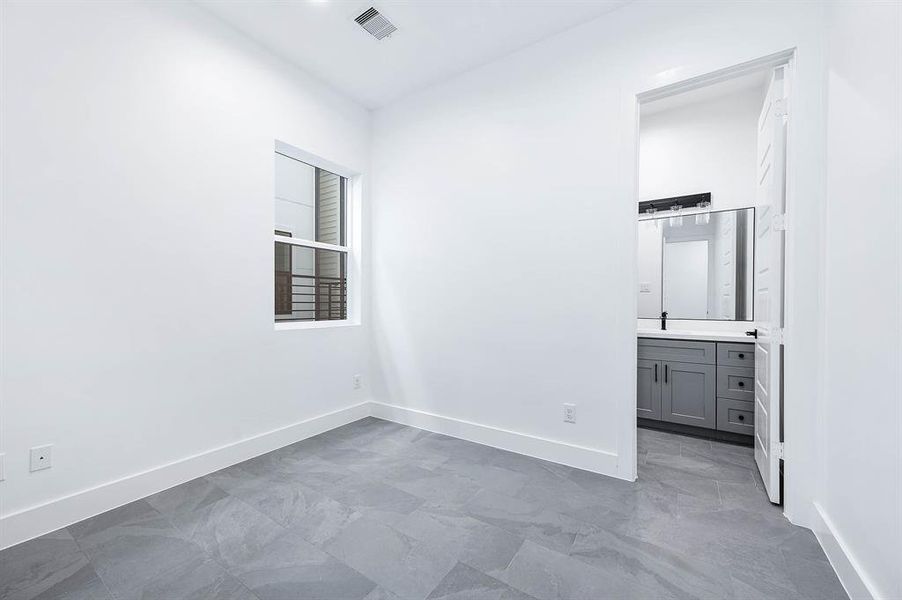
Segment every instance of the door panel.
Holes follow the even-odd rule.
[[[637,402],[637,416],[641,418],[661,420],[661,379],[663,368],[661,361],[657,361],[638,359]]]
[[[755,324],[758,334],[755,347],[754,425],[755,435],[755,459],[771,502],[780,503],[780,409],[782,401],[780,387],[780,357],[782,340],[783,308],[784,232],[775,225],[783,218],[785,205],[785,157],[786,107],[785,66],[775,70],[759,117],[758,138],[758,177],[756,194],[755,295]]]
[[[716,428],[716,405],[715,386],[716,366],[710,365],[664,362],[664,380],[662,388],[662,419],[670,422],[709,428]]]

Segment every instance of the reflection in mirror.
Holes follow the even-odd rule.
[[[639,221],[639,282],[638,313],[640,318],[659,318],[664,310],[670,319],[731,320],[748,321],[753,319],[752,285],[754,248],[754,208],[728,211],[691,214],[672,214],[659,218],[647,218]]]

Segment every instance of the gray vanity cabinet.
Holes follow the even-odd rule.
[[[662,389],[661,419],[669,422],[708,428],[716,428],[716,408],[715,383],[716,369],[715,365],[671,362],[664,362],[664,381]]]
[[[652,420],[746,435],[750,435],[754,429],[754,345],[746,343],[644,338],[638,338],[637,418]]]
[[[716,346],[714,342],[644,338],[638,340],[638,374],[637,417],[700,427],[714,428],[716,424]]]
[[[639,359],[637,371],[638,376],[637,387],[638,392],[637,399],[637,411],[638,417],[657,420],[661,420],[661,405],[662,395],[661,378],[663,374],[663,365],[662,361]]]

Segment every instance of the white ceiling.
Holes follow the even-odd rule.
[[[369,108],[382,106],[406,94],[491,61],[539,40],[592,19],[626,4],[629,0],[385,0],[375,2],[351,0],[196,0],[199,4],[269,49]],[[398,31],[381,41],[375,39],[354,22],[354,17],[373,5],[398,27]]]

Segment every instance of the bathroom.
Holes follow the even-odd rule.
[[[773,504],[781,504],[783,432],[780,423],[782,409],[784,248],[787,241],[786,223],[788,170],[785,157],[789,134],[789,97],[792,67],[791,57],[772,57],[702,81],[692,81],[639,98],[637,361],[637,425],[641,429],[712,441],[713,452],[728,452],[733,445],[753,450],[761,489]]]

